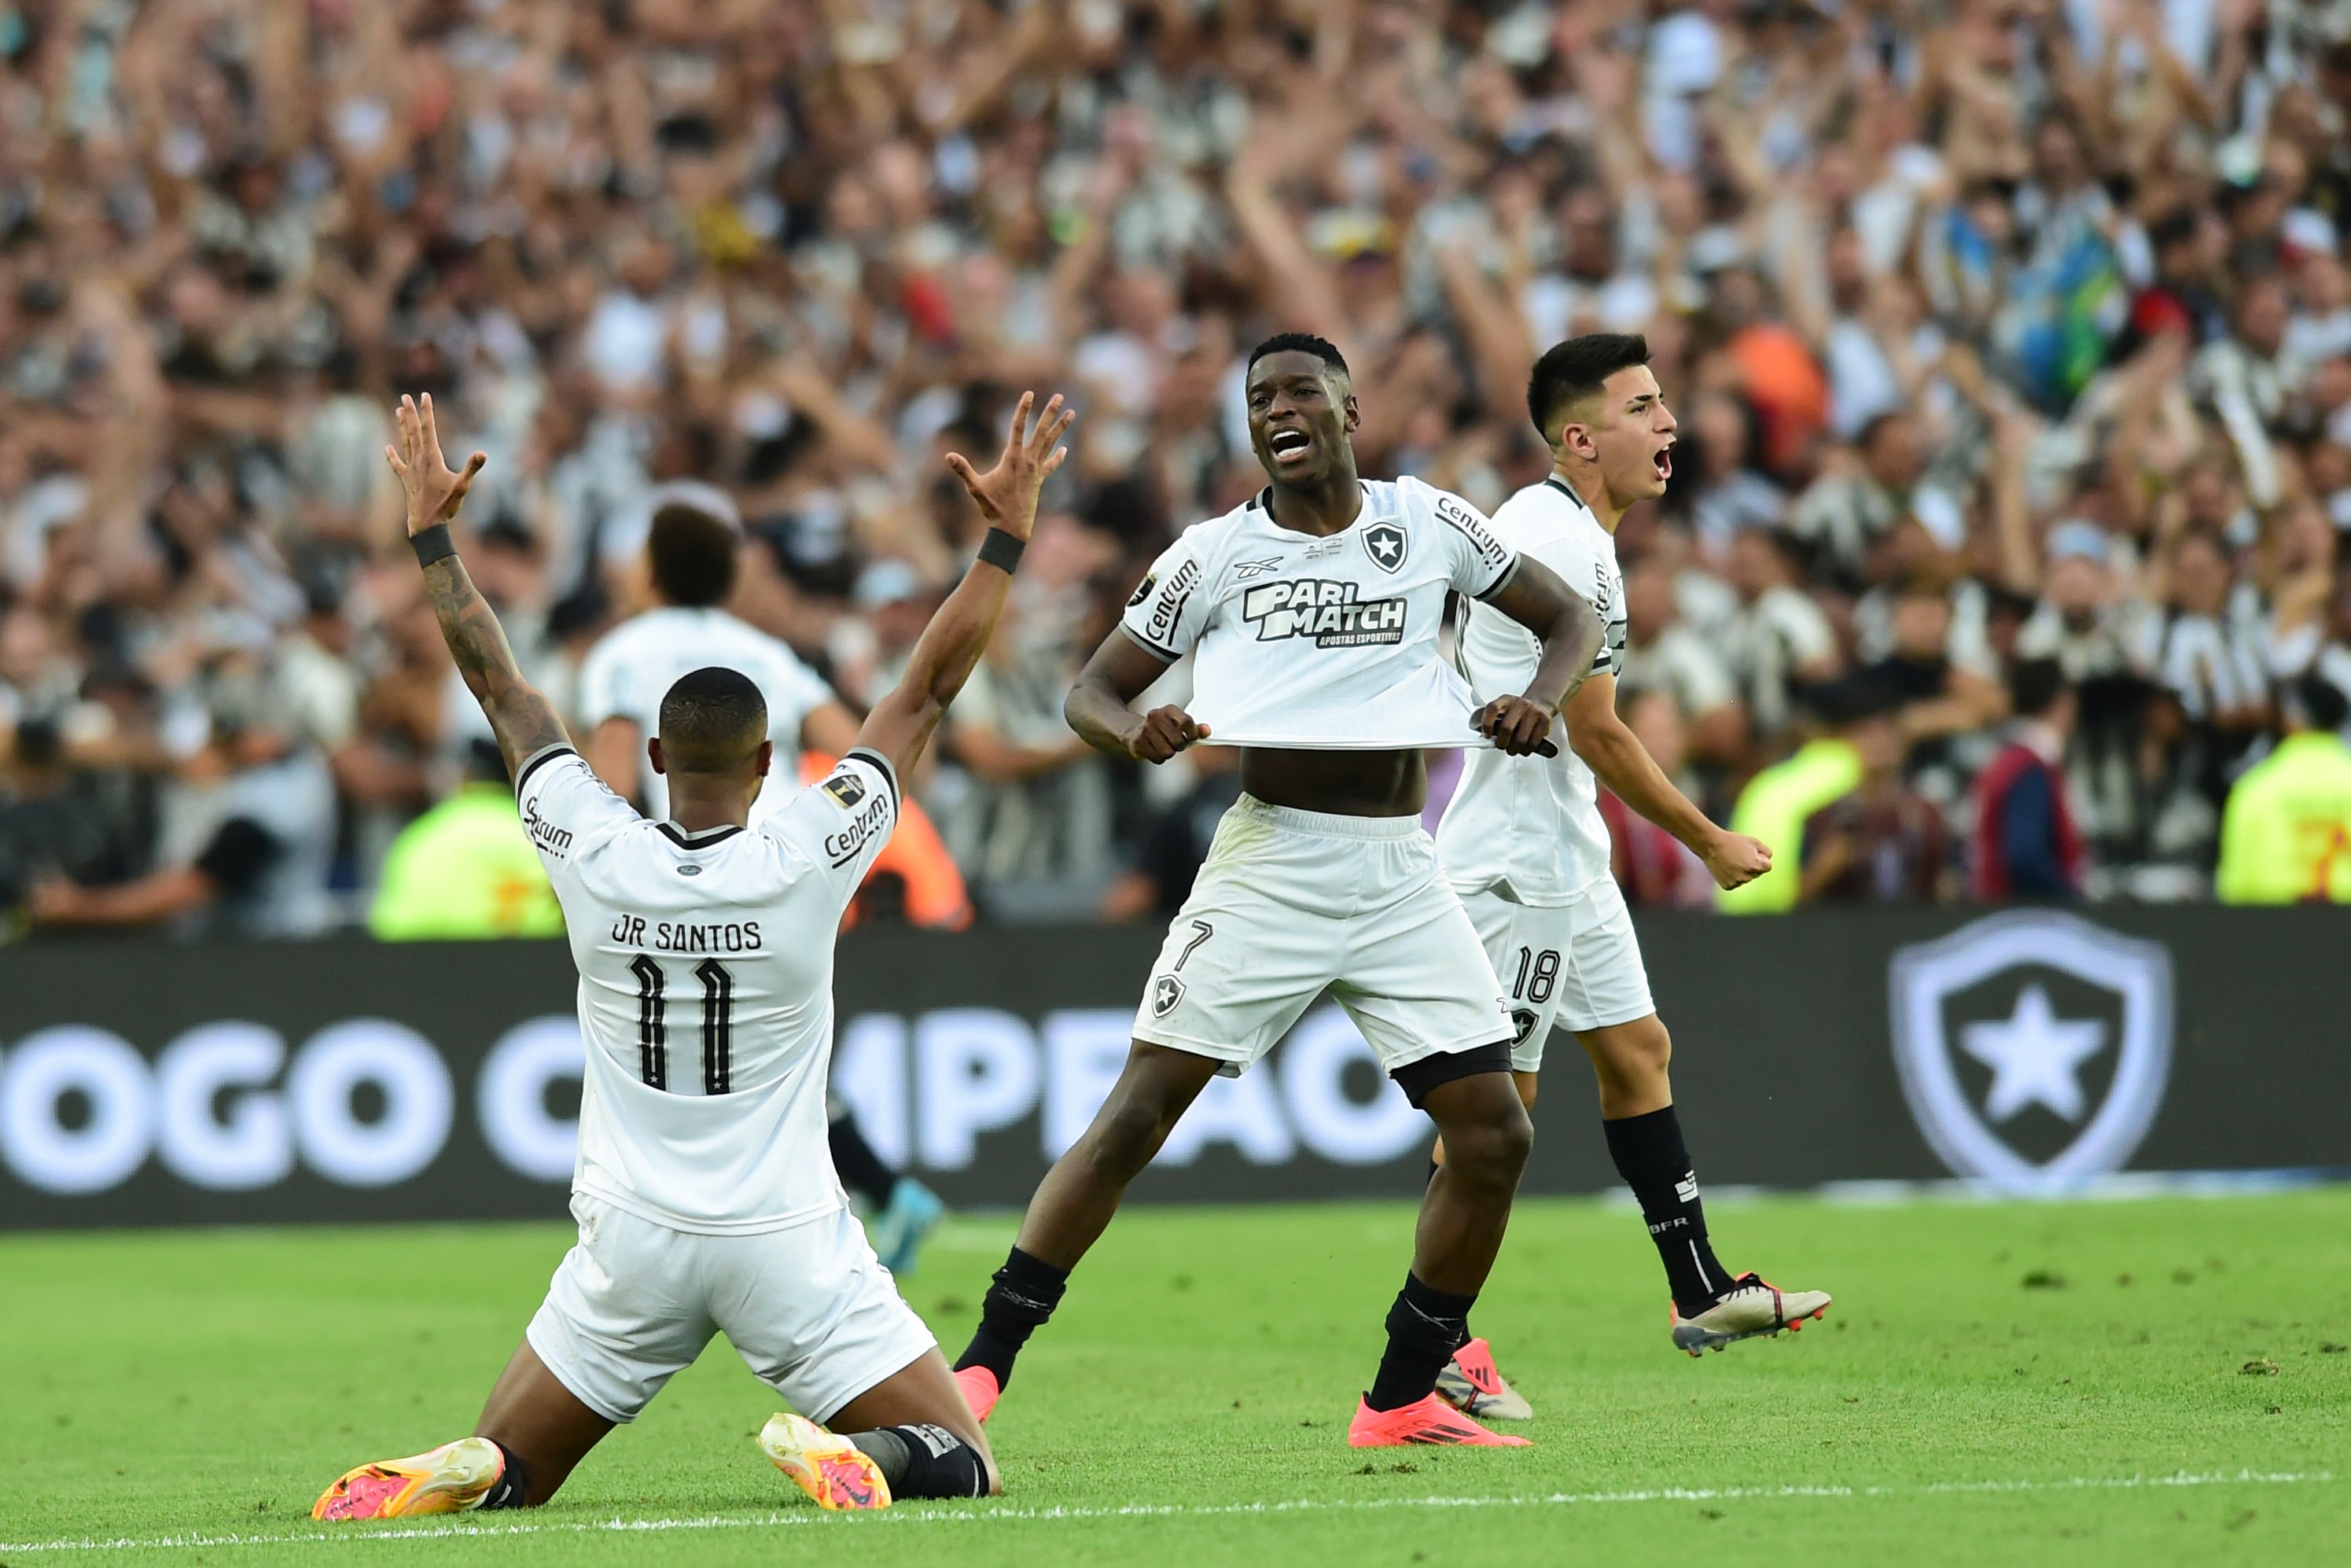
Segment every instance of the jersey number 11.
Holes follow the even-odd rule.
[[[730,1090],[730,1035],[733,985],[730,973],[715,958],[697,965],[693,972],[703,987],[702,1046],[703,1088],[705,1095],[725,1094]],[[642,1080],[651,1088],[667,1090],[667,1065],[665,976],[658,961],[641,954],[630,966],[639,983],[639,1037]]]

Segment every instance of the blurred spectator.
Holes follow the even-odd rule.
[[[1826,474],[1796,499],[1786,519],[1789,531],[1811,550],[1814,568],[1823,580],[1853,593],[1873,580],[1872,559],[1886,538],[1911,511],[1913,488],[1925,471],[1924,441],[1916,417],[1896,407],[1875,414],[1858,430],[1853,458],[1844,471]]]
[[[1863,676],[1868,695],[1856,701],[1842,733],[1854,747],[1862,771],[1855,789],[1806,817],[1801,831],[1801,903],[1879,904],[1942,902],[1957,889],[1947,830],[1938,809],[1905,783],[1903,774],[1908,714],[1900,693],[1880,677]]]
[[[1653,691],[1666,695],[1682,727],[1680,752],[1696,763],[1723,765],[1734,763],[1744,754],[1748,722],[1739,702],[1730,669],[1716,644],[1682,618],[1670,576],[1662,564],[1652,559],[1636,562],[1625,575],[1627,638],[1625,668],[1617,682],[1629,715],[1633,697]]]
[[[466,781],[444,800],[407,825],[391,845],[367,924],[371,934],[381,940],[455,940],[564,935],[565,925],[536,850],[517,815],[511,784],[495,741],[472,742]]]
[[[1638,815],[1604,787],[1597,800],[1611,834],[1613,869],[1630,904],[1655,907],[1706,908],[1713,904],[1717,884],[1698,856],[1666,830]],[[1654,686],[1619,698],[1625,723],[1663,771],[1696,799],[1684,772],[1686,727],[1672,693]]]
[[[2286,687],[2281,705],[2286,733],[2271,755],[2244,772],[2229,795],[2222,826],[2216,890],[2221,901],[2235,904],[2283,904],[2304,901],[2351,903],[2351,751],[2341,733],[2351,716],[2351,705],[2333,685],[2313,675]]]
[[[1754,727],[1768,735],[1787,730],[1795,709],[1799,685],[1834,676],[1842,662],[1836,633],[1823,608],[1799,587],[1798,545],[1792,537],[1769,530],[1749,529],[1736,536],[1729,553],[1729,580],[1739,596],[1740,606],[1724,636],[1729,661]]]
[[[449,437],[491,455],[469,514],[468,557],[530,672],[593,746],[618,661],[658,685],[651,653],[582,667],[615,617],[647,606],[646,538],[670,500],[745,520],[724,612],[793,653],[852,720],[977,541],[941,453],[985,442],[1021,387],[1065,389],[1085,404],[1000,643],[912,788],[989,918],[1086,914],[1186,805],[1081,752],[1058,718],[1073,663],[1171,534],[1259,488],[1239,411],[1239,355],[1273,329],[1320,331],[1356,365],[1364,474],[1416,473],[1489,507],[1542,471],[1520,397],[1533,356],[1562,333],[1644,329],[1686,431],[1670,491],[1619,534],[1633,632],[1626,688],[1673,694],[1695,782],[1715,801],[1815,738],[1799,716],[1809,686],[1864,668],[1907,684],[1907,784],[1954,816],[1999,740],[1996,697],[2019,658],[2060,661],[2082,710],[2065,758],[2097,895],[2184,896],[2208,887],[2225,794],[2279,727],[2270,688],[2313,674],[2351,691],[2351,598],[2334,541],[2351,518],[2351,163],[2342,120],[2351,30],[2339,6],[2249,4],[1803,6],[1458,0],[1238,6],[1125,0],[846,7],[803,0],[152,2],[15,7],[0,41],[0,825],[73,807],[104,830],[19,874],[121,884],[196,858],[233,774],[213,742],[258,710],[327,778],[325,873],[256,881],[257,925],[299,931],[353,921],[401,825],[457,788],[477,726],[418,598],[378,450],[395,392],[432,392]],[[603,776],[648,798],[643,703],[604,742]],[[846,745],[787,724],[778,742]]]
[[[235,935],[262,937],[310,937],[329,929],[335,917],[328,883],[334,841],[334,795],[330,772],[315,749],[290,747],[283,736],[231,709],[223,715],[213,736],[182,770],[182,781],[192,792],[190,818],[212,823],[191,837],[192,852],[162,869],[110,885],[86,886],[60,876],[34,886],[28,912],[37,925],[120,927],[177,923],[192,928],[216,925]]]
[[[2052,660],[2020,663],[2011,677],[2011,699],[2015,718],[2010,739],[1980,775],[1975,787],[1976,824],[1971,856],[1971,896],[1983,903],[2012,899],[2071,899],[2080,894],[2087,863],[2083,840],[2075,822],[2062,760],[2076,718],[2076,699],[2061,666]]]
[[[1864,758],[1854,735],[1882,723],[1891,695],[1867,678],[1849,675],[1814,688],[1807,696],[1812,734],[1789,758],[1755,774],[1740,795],[1730,821],[1731,830],[1761,839],[1773,852],[1772,868],[1753,881],[1719,895],[1719,905],[1729,914],[1782,913],[1800,902],[1803,881],[1802,853],[1806,823],[1823,808],[1856,789],[1865,776]]]

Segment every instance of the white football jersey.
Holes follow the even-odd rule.
[[[770,737],[778,750],[769,785],[754,804],[754,821],[761,820],[789,797],[774,782],[796,779],[801,728],[808,713],[833,697],[829,686],[783,643],[718,609],[668,606],[644,612],[612,630],[598,642],[582,664],[578,685],[579,716],[588,730],[616,716],[632,721],[645,738],[658,734],[659,704],[677,679],[696,669],[716,665],[741,672],[758,687],[768,707]],[[643,752],[641,739],[639,791],[650,817],[658,820],[667,813],[666,784]]]
[[[1120,624],[1130,638],[1166,661],[1196,653],[1190,714],[1211,730],[1210,744],[1343,749],[1477,745],[1467,684],[1441,657],[1437,642],[1448,591],[1479,598],[1504,584],[1518,558],[1497,538],[1485,517],[1458,497],[1407,476],[1394,483],[1366,481],[1356,521],[1334,535],[1320,537],[1282,528],[1271,517],[1270,488],[1233,513],[1192,526],[1160,557],[1131,598]]]
[[[1595,777],[1568,745],[1564,721],[1553,722],[1558,756],[1514,758],[1490,749],[1471,754],[1437,834],[1440,859],[1456,891],[1495,889],[1512,901],[1533,906],[1565,905],[1611,873],[1611,838],[1597,804]],[[1607,629],[1592,674],[1618,673],[1627,633],[1624,588],[1613,538],[1564,481],[1554,476],[1514,494],[1495,514],[1491,527],[1507,547],[1543,563],[1593,604]],[[1540,662],[1540,643],[1527,630],[1487,606],[1468,606],[1456,653],[1478,704],[1523,691]]]
[[[827,1145],[826,1087],[834,1025],[832,987],[835,938],[844,909],[897,821],[898,783],[887,759],[860,747],[820,783],[790,792],[760,826],[687,832],[669,821],[647,820],[606,789],[569,746],[542,750],[522,766],[517,791],[522,821],[546,867],[564,914],[580,981],[577,1008],[586,1056],[574,1188],[671,1228],[716,1235],[782,1228],[844,1204]]]

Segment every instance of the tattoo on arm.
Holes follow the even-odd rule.
[[[452,556],[423,569],[423,576],[445,642],[466,685],[488,718],[510,773],[529,757],[550,746],[570,744],[568,734],[548,700],[524,680],[496,616],[473,583],[461,559]]]

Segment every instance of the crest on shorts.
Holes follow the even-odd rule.
[[[2168,950],[2159,943],[2126,937],[2068,914],[2030,910],[1973,922],[1945,938],[1896,950],[1889,970],[1889,1000],[1896,1061],[1912,1113],[1928,1143],[1953,1172],[2022,1195],[2062,1191],[2123,1167],[2143,1140],[2161,1105],[2168,1077],[2173,1033],[2173,975]]]
[[[1186,988],[1180,978],[1171,974],[1158,977],[1154,981],[1152,996],[1153,1018],[1165,1018],[1181,1003],[1186,993]]]
[[[1391,520],[1370,524],[1362,534],[1365,549],[1374,564],[1390,574],[1400,570],[1407,554],[1407,536],[1402,527]]]
[[[1131,608],[1141,605],[1148,597],[1157,583],[1157,575],[1155,571],[1146,574],[1127,601],[1127,607]]]
[[[867,791],[864,783],[854,774],[844,771],[830,776],[822,782],[821,789],[844,810],[852,810],[864,797]]]

